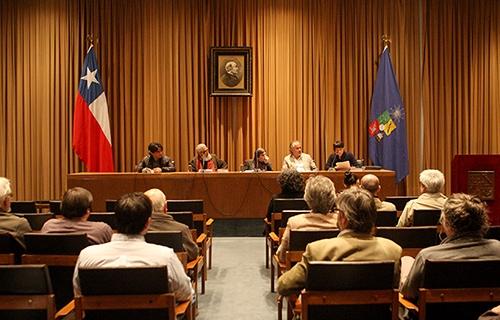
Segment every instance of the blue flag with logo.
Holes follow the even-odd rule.
[[[406,117],[402,100],[393,69],[388,47],[386,46],[381,55],[372,99],[371,110],[369,121],[369,154],[374,165],[381,166],[386,169],[395,170],[397,181],[398,183],[408,175],[408,153],[406,133]]]

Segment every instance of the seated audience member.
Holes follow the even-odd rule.
[[[150,223],[152,211],[151,201],[142,193],[137,192],[124,195],[118,200],[115,210],[118,232],[112,236],[111,242],[103,244],[90,246],[82,250],[77,261],[73,278],[74,291],[76,295],[81,293],[78,272],[78,268],[111,268],[157,266],[168,266],[168,283],[170,291],[174,294],[177,301],[185,301],[190,299],[194,293],[189,278],[186,274],[182,265],[174,251],[170,248],[145,242],[144,236]]]
[[[12,193],[10,185],[10,181],[6,178],[0,176],[0,232],[7,232],[12,234],[16,240],[18,240],[24,247],[24,233],[31,232],[32,230],[30,225],[28,221],[24,218],[18,217],[10,212],[11,208],[10,208]]]
[[[189,261],[196,259],[199,253],[199,249],[196,243],[193,241],[191,232],[188,226],[174,220],[172,216],[167,213],[167,203],[165,194],[160,189],[151,189],[143,193],[152,201],[153,211],[151,218],[151,222],[147,231],[181,231],[183,246],[187,254]]]
[[[278,280],[278,291],[282,296],[300,292],[305,286],[309,261],[369,261],[394,260],[396,264],[395,269],[395,278],[399,280],[399,262],[402,250],[400,246],[388,239],[373,236],[371,232],[374,227],[377,213],[375,203],[370,193],[360,188],[350,188],[339,194],[336,201],[338,212],[338,226],[341,231],[336,238],[327,239],[316,241],[307,245],[302,261],[286,272]]]
[[[350,170],[346,170],[348,171],[344,172],[344,179],[343,183],[345,188],[347,189],[353,187],[358,187],[358,184],[359,180]]]
[[[460,193],[454,194],[445,202],[441,217],[441,222],[446,238],[438,245],[426,248],[420,251],[414,260],[410,257],[404,257],[403,261],[401,277],[402,281],[400,291],[406,299],[415,301],[418,296],[418,290],[423,284],[423,274],[425,261],[429,259],[500,259],[500,241],[493,239],[483,239],[489,227],[487,211],[485,206],[478,197]]]
[[[265,149],[261,148],[257,148],[254,154],[254,158],[245,161],[242,168],[242,171],[250,170],[259,171],[271,171],[273,170]]]
[[[95,244],[99,244],[109,242],[113,233],[111,227],[107,224],[103,222],[97,222],[87,221],[90,214],[93,200],[92,194],[86,189],[79,187],[75,187],[66,191],[61,202],[61,213],[63,217],[62,219],[50,219],[44,224],[41,230],[42,233],[58,233],[81,232],[86,233],[90,243]]]
[[[148,154],[145,158],[140,161],[136,167],[136,172],[150,173],[175,172],[176,168],[173,160],[163,154],[163,147],[159,142],[153,142],[148,145]]]
[[[378,198],[378,194],[381,188],[379,178],[372,174],[367,174],[361,178],[361,187],[369,192],[373,195],[377,209],[377,211],[396,211],[396,207],[393,203],[382,201]]]
[[[492,309],[487,311],[478,318],[478,320],[500,320],[500,305]]]
[[[290,154],[284,157],[282,168],[282,170],[289,169],[294,169],[300,172],[313,171],[318,171],[317,167],[314,161],[310,155],[302,152],[302,147],[300,141],[292,141],[289,146]]]
[[[329,178],[322,176],[316,176],[308,179],[306,185],[304,198],[311,210],[310,213],[301,214],[290,217],[283,235],[277,254],[280,260],[284,262],[286,257],[286,252],[289,247],[290,230],[296,230],[300,229],[305,230],[337,229],[337,215],[331,212],[336,197],[334,184]]]
[[[205,144],[198,144],[195,149],[196,155],[189,163],[189,171],[196,172],[205,170],[216,171],[219,169],[227,169],[227,164],[225,161],[221,160],[214,154],[209,153],[209,150]]]
[[[445,183],[444,175],[438,170],[432,169],[428,169],[421,172],[419,178],[420,190],[421,194],[417,199],[411,200],[407,203],[401,215],[397,224],[397,227],[407,227],[413,225],[413,213],[414,209],[442,209],[447,197],[440,193]]]
[[[328,158],[325,166],[325,170],[330,170],[335,168],[337,163],[340,162],[349,161],[351,167],[356,167],[357,165],[357,161],[353,154],[344,150],[344,145],[343,141],[338,140],[333,144],[334,149],[334,153],[330,154]]]
[[[293,169],[288,169],[281,172],[277,179],[280,185],[281,191],[279,194],[274,194],[271,199],[269,203],[266,218],[270,222],[272,218],[272,214],[274,211],[274,204],[273,200],[279,198],[303,198],[304,194],[304,189],[305,185],[304,180],[300,173]]]

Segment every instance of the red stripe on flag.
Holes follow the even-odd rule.
[[[87,171],[94,172],[105,172],[114,171],[114,168],[112,152],[112,147],[104,134],[99,124],[90,111],[84,99],[78,93],[74,111],[73,134],[73,148],[77,154],[87,167]]]

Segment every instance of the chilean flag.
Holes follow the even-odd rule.
[[[107,102],[99,75],[96,55],[92,44],[87,52],[82,68],[81,75],[74,113],[73,132],[73,149],[86,166],[88,172],[105,172],[114,171],[110,126]]]

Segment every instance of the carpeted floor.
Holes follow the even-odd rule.
[[[240,320],[250,319],[255,320],[277,320],[276,294],[270,292],[270,270],[265,268],[265,241],[263,237],[213,237],[213,244],[213,265],[208,274],[208,280],[206,284],[206,293],[199,296],[199,311],[198,320],[211,320],[215,319]]]

